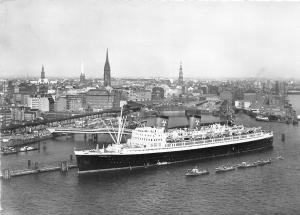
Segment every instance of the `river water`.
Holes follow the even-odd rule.
[[[299,214],[300,208],[300,127],[281,123],[275,123],[258,122],[247,116],[242,114],[237,116],[237,121],[247,126],[260,126],[265,129],[274,131],[274,147],[270,150],[241,155],[194,162],[182,163],[137,170],[83,175],[78,175],[76,169],[69,170],[67,173],[51,172],[12,178],[8,181],[1,181],[1,214],[124,214]],[[93,147],[93,142],[85,141],[83,136],[79,135],[73,138],[60,137],[42,142],[40,151],[34,151],[16,155],[1,156],[1,168],[22,169],[27,168],[27,161],[39,162],[40,166],[47,165],[56,165],[61,161],[69,159],[75,147]],[[213,169],[220,165],[234,164],[246,161],[256,161],[260,158],[274,158],[273,164],[260,167],[229,172],[222,174],[215,174]],[[186,178],[184,174],[187,169],[196,165],[210,170],[210,174],[202,177]],[[300,113],[300,96],[289,96],[290,101],[298,113]],[[109,142],[109,136],[102,136],[98,138],[98,142]],[[171,123],[178,124],[186,123],[183,118],[177,118]],[[286,141],[281,142],[281,136],[284,132]],[[279,155],[284,156],[284,160],[274,159]]]

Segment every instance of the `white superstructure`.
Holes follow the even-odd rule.
[[[262,131],[261,128],[246,128],[242,125],[230,127],[225,125],[215,124],[199,129],[190,130],[188,129],[175,129],[167,131],[167,132],[162,128],[143,127],[137,128],[132,132],[132,137],[124,144],[113,144],[104,149],[89,150],[75,151],[76,155],[88,155],[86,154],[95,155],[115,155],[117,154],[122,155],[169,152],[189,150],[212,147],[226,145],[233,145],[239,143],[254,141],[263,139],[273,137],[273,132]]]

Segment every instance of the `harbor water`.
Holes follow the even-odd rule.
[[[246,126],[260,126],[265,129],[274,131],[274,145],[273,149],[234,156],[191,162],[154,167],[142,169],[79,175],[76,169],[71,169],[67,173],[51,172],[17,177],[1,182],[1,214],[25,215],[30,214],[162,214],[299,214],[300,206],[300,126],[274,122],[258,122],[246,115],[240,113],[236,119],[238,123],[242,123]],[[41,142],[40,151],[30,151],[11,155],[1,156],[1,168],[20,169],[26,168],[28,160],[44,165],[55,165],[62,161],[70,159],[70,154],[75,159],[73,152],[74,147],[95,147],[95,143],[85,139],[82,134],[68,137],[63,136]],[[221,165],[232,165],[246,161],[255,161],[272,157],[272,164],[249,169],[241,169],[220,174],[215,174],[214,168]],[[185,177],[185,171],[197,165],[201,169],[209,169],[210,175],[191,178]],[[290,102],[300,115],[300,95],[289,96]],[[98,142],[102,144],[109,144],[109,135],[98,136]],[[173,125],[178,125],[186,123],[183,118],[171,118]],[[285,134],[285,140],[282,141],[281,134]],[[277,159],[278,156],[283,156],[283,160]]]

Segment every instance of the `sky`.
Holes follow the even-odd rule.
[[[83,60],[87,78],[103,78],[103,73],[106,51],[108,49],[112,77],[118,78],[129,77],[162,77],[177,78],[179,66],[182,61],[184,78],[240,78],[249,77],[281,79],[286,78],[300,78],[300,2],[256,2],[246,1],[242,2],[220,1],[209,2],[205,1],[161,1],[87,0],[0,0],[0,77],[40,77],[41,68],[43,64],[47,77],[79,77]]]

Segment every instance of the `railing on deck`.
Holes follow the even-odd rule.
[[[167,143],[165,147],[161,148],[140,148],[130,149],[128,150],[132,152],[135,151],[146,151],[155,149],[159,150],[160,149],[167,149],[185,146],[190,146],[190,147],[194,146],[205,145],[213,144],[223,142],[228,142],[237,140],[242,139],[251,139],[255,137],[260,137],[267,134],[272,135],[273,135],[273,132],[269,132],[263,131],[261,132],[255,133],[242,135],[240,136],[234,136],[219,138],[202,140],[198,140],[186,141],[179,142]]]

